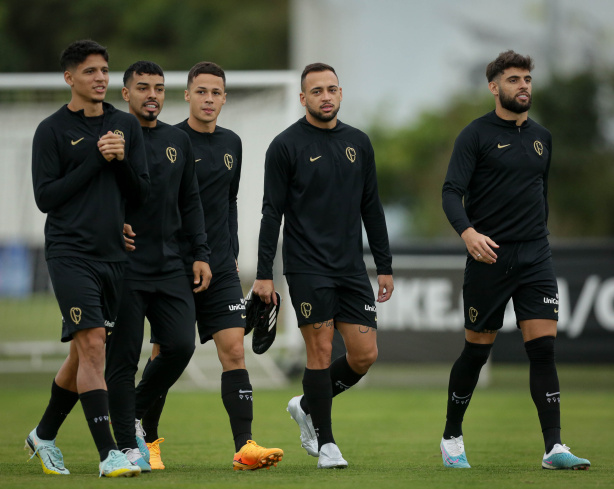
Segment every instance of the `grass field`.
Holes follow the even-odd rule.
[[[466,448],[472,470],[452,470],[443,468],[438,448],[445,416],[445,391],[444,387],[424,388],[357,388],[336,398],[333,409],[333,426],[337,442],[350,466],[347,470],[324,471],[316,469],[316,459],[308,456],[300,446],[298,429],[285,410],[288,399],[301,391],[298,383],[285,390],[255,392],[254,438],[262,445],[283,447],[286,456],[276,469],[234,473],[231,463],[234,450],[227,418],[218,392],[175,392],[169,396],[159,434],[167,438],[161,450],[167,469],[125,480],[98,480],[96,452],[79,404],[64,424],[57,441],[72,475],[65,477],[43,475],[37,458],[27,463],[27,452],[22,450],[24,439],[40,418],[47,401],[51,376],[0,375],[2,442],[0,446],[0,484],[1,488],[88,488],[98,484],[117,484],[153,488],[376,488],[507,488],[532,487],[566,489],[614,487],[614,464],[609,457],[614,426],[613,367],[561,367],[560,375],[563,388],[562,407],[563,439],[577,455],[591,459],[590,471],[545,471],[540,466],[543,446],[536,413],[528,392],[526,367],[493,366],[491,387],[476,391],[464,425]]]

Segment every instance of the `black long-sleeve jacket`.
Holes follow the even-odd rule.
[[[470,226],[480,233],[488,236],[496,242],[535,240],[548,235],[547,222],[548,217],[547,184],[552,152],[552,138],[549,131],[530,118],[519,127],[516,122],[501,119],[493,111],[473,121],[461,131],[455,143],[442,191],[443,208],[448,219],[459,235]]]
[[[257,279],[273,279],[272,269],[282,217],[284,221],[284,234],[283,247],[284,273],[305,273],[332,276],[350,276],[362,273],[367,269],[364,265],[361,220],[364,225],[378,274],[392,274],[392,262],[384,213],[379,197],[373,148],[366,134],[339,121],[334,129],[323,129],[313,126],[303,117],[276,137],[269,147],[266,156],[264,190],[259,246]]]
[[[141,206],[127,206],[126,222],[131,225],[135,235],[135,250],[129,254],[129,265],[126,271],[126,278],[141,280],[179,276],[185,273],[180,241],[183,235],[191,248],[193,258],[190,264],[190,272],[193,261],[209,261],[209,250],[203,214],[196,179],[194,157],[191,143],[185,132],[158,120],[154,128],[142,128],[145,144],[151,184],[150,198]]]
[[[73,256],[111,262],[126,260],[126,252],[122,233],[126,200],[144,202],[148,195],[150,184],[141,129],[137,120],[134,116],[118,110],[108,103],[103,103],[103,115],[95,117],[85,117],[83,110],[72,112],[66,105],[40,123],[34,135],[32,159],[32,174],[35,200],[40,210],[47,214],[45,229],[45,257]],[[107,162],[98,149],[97,141],[109,131],[123,135],[125,142],[125,156],[123,161],[113,160]]]

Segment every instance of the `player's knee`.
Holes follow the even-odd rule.
[[[465,346],[461,354],[461,356],[467,361],[481,368],[487,361],[489,357],[492,348],[492,344],[484,344],[472,343],[465,340]]]
[[[357,352],[353,352],[352,354],[348,354],[348,363],[352,369],[359,374],[365,374],[369,369],[376,361],[378,356],[378,350],[376,346],[375,347]]]
[[[530,362],[533,363],[546,363],[544,364],[554,363],[555,355],[555,336],[544,336],[525,342],[525,349]]]
[[[223,364],[228,363],[235,364],[240,363],[244,361],[244,348],[242,343],[236,343],[231,345],[230,345],[220,352],[220,359]]]

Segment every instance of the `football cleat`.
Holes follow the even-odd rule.
[[[127,459],[134,465],[138,466],[141,470],[141,473],[151,472],[152,469],[149,463],[143,458],[139,449],[137,448],[127,448],[120,450],[125,454]]]
[[[577,457],[571,453],[568,446],[559,444],[555,444],[552,450],[548,454],[544,454],[542,462],[542,469],[559,470],[588,470],[591,464],[590,464],[589,460]]]
[[[69,475],[70,471],[64,467],[63,456],[61,450],[55,446],[55,439],[49,441],[38,438],[35,427],[25,440],[25,445],[24,449],[28,450],[31,456],[30,460],[36,456],[39,458],[44,474]]]
[[[335,443],[326,443],[320,449],[317,468],[326,469],[333,469],[338,468],[342,469],[347,468],[348,462],[343,457],[338,447]]]
[[[271,465],[275,466],[283,459],[283,450],[276,448],[267,449],[267,448],[257,445],[255,441],[249,439],[246,444],[234,455],[233,464],[233,470],[254,470],[263,468],[270,469]]]
[[[148,464],[150,460],[150,454],[144,437],[146,433],[143,428],[140,420],[135,419],[135,429],[137,445],[141,454],[141,455]]]
[[[442,438],[440,445],[440,449],[442,456],[444,466],[452,468],[471,468],[467,460],[464,448],[463,436],[462,435],[457,438],[452,437],[448,440]]]
[[[287,410],[298,425],[300,429],[301,446],[306,449],[308,454],[314,457],[319,457],[318,443],[317,438],[310,415],[307,415],[300,406],[300,402],[303,396],[301,395],[292,398],[288,403]]]
[[[164,442],[164,438],[159,438],[151,443],[146,443],[150,453],[150,460],[149,462],[152,470],[161,470],[165,469],[165,465],[163,463],[161,459],[161,454],[159,444]]]
[[[111,450],[106,459],[99,464],[99,477],[131,477],[138,476],[141,472],[141,467],[130,462],[124,453],[118,450]]]

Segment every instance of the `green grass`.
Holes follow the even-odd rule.
[[[143,475],[136,479],[97,481],[97,455],[79,404],[66,421],[57,440],[72,476],[44,476],[37,459],[27,463],[26,451],[21,450],[26,435],[39,420],[48,399],[50,375],[41,388],[41,377],[0,375],[2,439],[0,446],[0,484],[3,489],[27,487],[63,488],[90,487],[96,484],[126,484],[151,488],[335,488],[499,488],[535,487],[565,489],[613,487],[614,465],[609,457],[614,423],[614,391],[606,384],[613,374],[612,367],[582,369],[586,376],[575,381],[570,367],[560,369],[563,388],[562,407],[563,438],[576,454],[590,459],[593,465],[589,471],[545,471],[540,468],[543,446],[536,413],[528,392],[525,368],[494,367],[492,388],[477,390],[467,415],[464,428],[471,470],[452,470],[443,468],[438,448],[445,417],[445,388],[375,388],[355,389],[334,399],[333,426],[337,442],[350,465],[347,470],[323,471],[316,469],[316,459],[308,456],[300,446],[298,429],[285,410],[288,399],[300,391],[298,383],[288,390],[256,392],[253,434],[259,444],[284,448],[285,456],[277,468],[244,473],[232,471],[231,464],[234,448],[226,415],[218,392],[174,392],[169,396],[159,433],[166,438],[161,451],[168,470]],[[586,382],[597,378],[595,386]],[[567,371],[571,381],[566,383]]]

